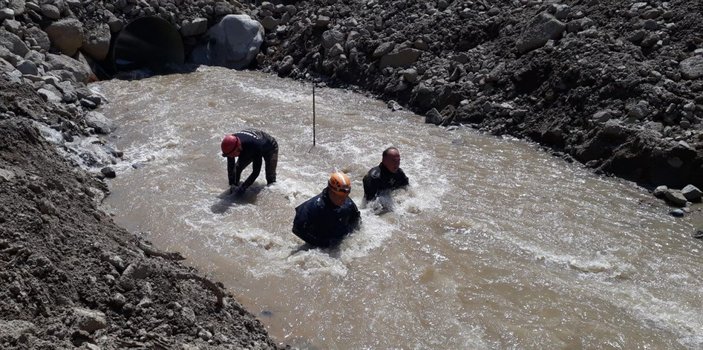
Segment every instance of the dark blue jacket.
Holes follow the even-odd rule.
[[[326,188],[321,193],[296,207],[296,214],[293,224],[293,233],[311,245],[322,247],[326,247],[339,244],[343,238],[357,228],[361,222],[359,210],[353,201],[349,198],[339,207],[335,206],[328,197]]]
[[[253,162],[252,172],[242,185],[242,188],[248,188],[256,179],[260,173],[263,157],[273,152],[278,150],[278,145],[275,139],[270,135],[260,130],[252,129],[247,129],[233,134],[240,139],[242,150],[236,162],[233,157],[227,157],[228,162],[227,166],[229,186],[239,185],[241,173],[249,164]]]
[[[400,168],[396,173],[392,173],[385,168],[382,163],[380,165],[373,168],[363,177],[364,196],[366,200],[373,200],[381,191],[390,190],[407,186],[409,183],[409,179]]]

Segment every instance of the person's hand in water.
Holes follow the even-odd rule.
[[[246,190],[247,189],[242,186],[231,186],[230,189],[229,193],[232,194],[236,195],[234,196],[239,196],[243,194]]]

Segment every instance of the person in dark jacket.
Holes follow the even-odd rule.
[[[260,130],[252,129],[247,129],[230,135],[226,135],[221,142],[222,157],[227,157],[227,166],[228,180],[230,188],[230,193],[234,192],[241,195],[256,179],[259,176],[263,159],[265,167],[267,185],[273,184],[276,180],[276,171],[278,155],[278,144],[274,137]],[[240,185],[240,177],[243,170],[253,162],[252,174]],[[236,161],[234,157],[239,157]]]
[[[382,162],[377,166],[371,169],[363,178],[364,194],[364,198],[368,201],[375,199],[380,194],[394,189],[406,187],[410,183],[408,178],[400,167],[400,157],[399,150],[394,147],[390,147],[382,152]]]
[[[318,247],[329,247],[338,245],[345,237],[360,226],[361,220],[358,208],[349,196],[351,185],[349,177],[341,172],[336,172],[330,175],[327,187],[319,194],[296,207],[296,213],[293,224],[292,232],[309,244]]]

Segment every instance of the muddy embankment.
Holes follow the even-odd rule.
[[[106,144],[102,135],[111,131],[115,125],[94,110],[105,100],[85,85],[101,72],[97,63],[109,55],[111,37],[134,18],[157,14],[170,23],[178,23],[186,46],[195,42],[195,37],[207,29],[208,23],[242,8],[237,2],[185,2],[173,3],[118,1],[113,2],[39,1],[9,0],[0,3],[0,189],[0,349],[63,349],[77,347],[92,349],[152,348],[157,349],[233,348],[278,348],[259,321],[237,303],[222,285],[181,264],[179,254],[159,251],[137,236],[117,226],[98,206],[109,190],[102,179],[115,175],[108,165],[122,153]]]

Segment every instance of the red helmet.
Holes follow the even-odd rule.
[[[233,153],[241,147],[241,143],[238,137],[234,135],[230,134],[231,135],[226,135],[223,139],[221,143],[222,157],[233,157],[237,155]]]

